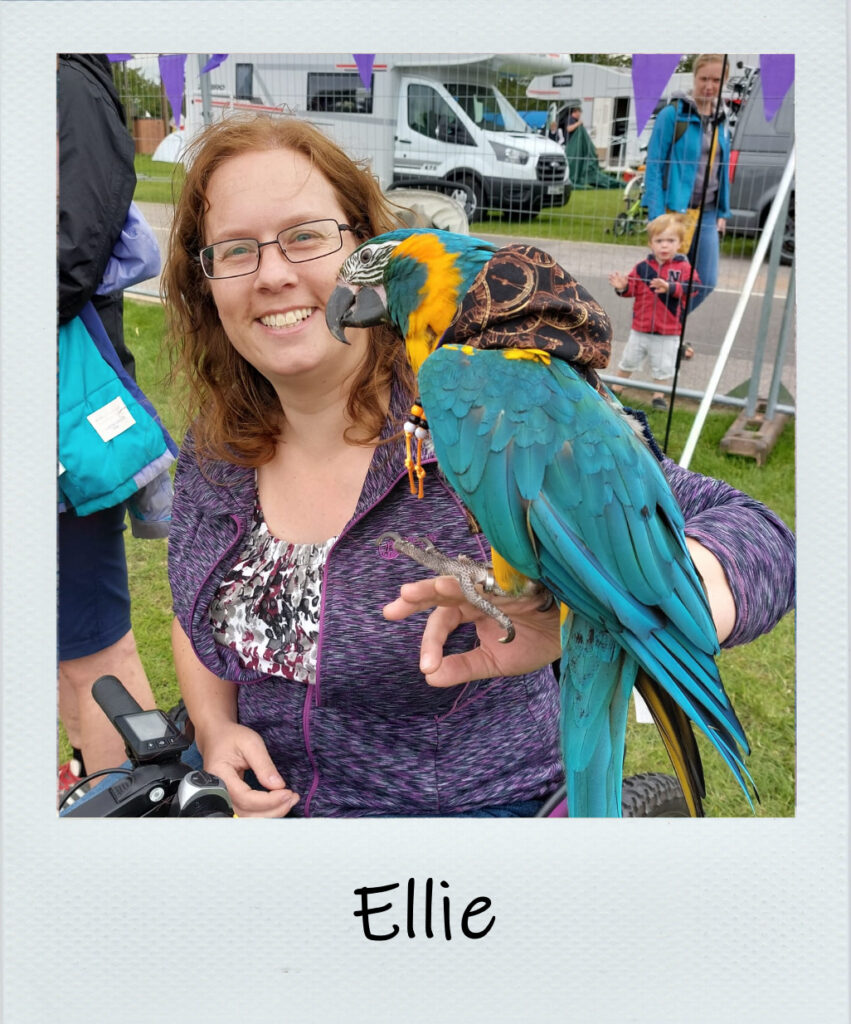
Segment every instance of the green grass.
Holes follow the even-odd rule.
[[[135,202],[173,203],[178,195],[184,172],[184,165],[160,161],[154,161],[150,155],[135,154],[135,166],[137,177],[137,183],[134,195]]]
[[[567,203],[561,206],[546,209],[532,219],[489,213],[470,225],[471,233],[479,232],[525,237],[531,234],[538,238],[635,246],[647,244],[646,234],[642,228],[623,236],[616,236],[612,229],[617,215],[625,210],[623,189],[581,189],[573,191]],[[721,241],[721,255],[730,257],[751,259],[757,239],[729,235]]]
[[[170,591],[167,578],[167,541],[133,538],[128,528],[126,532],[126,547],[132,599],[131,614],[133,628],[142,660],[159,706],[167,710],[179,700],[180,696],[171,655],[170,636],[172,615]],[[175,441],[179,444],[183,435],[183,418],[174,392],[167,383],[168,364],[163,342],[165,331],[163,309],[159,303],[125,301],[125,340],[136,359],[138,384],[154,405]]]
[[[473,222],[470,227],[472,234],[478,230],[489,233],[526,237],[533,233],[537,238],[589,242],[622,242],[626,244],[640,244],[641,235],[619,239],[610,231],[616,215],[624,209],[622,190],[589,190],[574,190],[566,204],[558,207],[546,208],[532,219],[494,213],[485,214],[481,219]]]
[[[530,233],[543,240],[552,239],[581,242],[603,242],[621,245],[644,245],[647,237],[642,229],[625,236],[616,236],[611,229],[617,215],[624,210],[623,189],[582,189],[574,191],[566,204],[545,210],[531,220],[490,213],[470,225],[471,233],[482,232],[529,238]],[[136,154],[137,185],[134,197],[137,202],[173,203],[179,190],[183,175],[183,165],[154,161],[149,155]],[[751,258],[756,239],[729,236],[721,242],[721,255]]]
[[[763,801],[757,808],[758,817],[794,815],[795,723],[794,698],[794,615],[788,616],[772,633],[745,647],[722,652],[719,664],[724,682],[754,750],[747,762]],[[160,707],[168,710],[179,697],[170,646],[171,605],[166,566],[167,542],[135,539],[127,529],[126,542],[132,601],[132,621],[141,656]],[[725,480],[769,505],[794,528],[794,420],[788,425],[763,468],[752,460],[722,453],[717,445],[736,416],[735,412],[710,412],[690,468]],[[176,441],[182,438],[182,417],[174,394],[165,383],[167,366],[163,350],[164,318],[160,304],[125,301],[125,337],[136,358],[139,383],[156,407]],[[699,735],[707,782],[706,812],[712,816],[748,816],[750,812],[743,795],[713,747]],[[653,727],[629,723],[626,772],[670,771],[670,766]],[[674,410],[669,451],[674,459],[681,453],[693,418],[693,407]],[[630,398],[630,403],[646,409],[653,431],[660,440],[664,437],[666,413],[648,408]],[[71,753],[62,734],[63,759]]]
[[[723,682],[751,745],[751,755],[746,761],[761,798],[755,809],[758,817],[782,817],[795,815],[795,618],[792,612],[769,634],[745,646],[723,651],[718,661]],[[722,479],[768,505],[794,530],[795,521],[795,439],[794,420],[788,424],[764,466],[760,467],[751,459],[722,452],[718,444],[736,417],[737,412],[712,412],[708,417],[690,466],[691,470]],[[706,815],[726,817],[751,815],[742,792],[711,743],[701,734],[697,737],[704,765],[707,789]],[[652,725],[635,724],[632,713],[627,735],[626,775],[646,771],[670,771],[670,764]],[[681,454],[693,419],[692,409],[674,409],[668,453],[676,460]],[[651,429],[660,441],[664,438],[667,413],[647,409]]]

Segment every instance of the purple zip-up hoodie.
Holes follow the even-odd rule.
[[[383,619],[381,608],[397,596],[401,584],[429,574],[376,539],[390,529],[410,538],[429,536],[445,553],[482,559],[488,552],[481,536],[471,532],[467,515],[429,459],[424,500],[411,497],[404,465],[404,441],[377,447],[355,513],[329,552],[323,576],[315,685],[289,681],[242,668],[236,654],[213,639],[208,606],[223,577],[236,560],[252,518],[255,495],[254,470],[219,461],[197,462],[189,435],[178,460],[169,544],[169,573],[176,614],[200,661],[217,676],[238,683],[239,722],[259,732],[286,783],[301,796],[293,815],[342,816],[452,814],[546,796],[557,788],[563,776],[559,746],[558,686],[549,667],[523,676],[475,682],[449,689],[429,687],[417,666],[425,613],[393,624]],[[724,484],[682,470],[663,459],[691,532],[717,554],[728,573],[740,613],[732,642],[743,642],[772,627],[794,602],[794,539],[784,525],[767,509]],[[475,643],[475,629],[467,624],[452,633],[446,653],[470,649]],[[396,394],[384,435],[391,435],[406,405]],[[753,600],[753,576],[766,599]]]

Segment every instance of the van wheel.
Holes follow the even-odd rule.
[[[534,197],[530,195],[527,201],[518,205],[506,205],[503,210],[502,216],[510,223],[527,222],[537,217],[540,213],[542,209],[542,201],[541,197]]]
[[[463,205],[468,221],[471,222],[482,217],[485,212],[485,208],[483,188],[478,179],[471,175],[467,175],[456,179],[460,183],[466,185],[472,192],[472,198],[465,189],[458,189],[449,193],[451,197]]]

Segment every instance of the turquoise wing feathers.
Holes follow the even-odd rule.
[[[620,409],[603,398],[564,361],[508,358],[505,351],[443,346],[423,363],[418,380],[439,464],[451,486],[475,516],[493,548],[520,573],[542,582],[571,612],[563,626],[562,721],[570,814],[620,814],[620,775],[628,700],[640,665],[710,738],[748,796],[748,776],[739,748],[747,752],[747,740],[723,688],[714,659],[719,647],[705,595],[685,544],[682,515],[659,464]]]
[[[634,687],[644,695],[694,814],[705,791],[699,755],[689,721],[705,732],[750,798],[742,751],[748,752],[746,738],[722,685],[715,662],[719,647],[706,598],[685,544],[683,517],[659,464],[622,410],[595,389],[595,372],[609,359],[611,328],[604,310],[547,254],[533,247],[510,246],[500,250],[478,239],[435,231],[401,230],[366,241],[345,260],[325,314],[331,332],[344,343],[346,328],[388,323],[404,341],[409,364],[417,376],[420,396],[406,427],[422,431],[425,410],[440,470],[480,525],[493,550],[517,572],[544,585],[562,605],[561,718],[569,813],[574,816],[612,816],[621,814],[621,777],[629,696]],[[408,470],[411,482],[422,473],[419,448],[414,462],[408,433]]]

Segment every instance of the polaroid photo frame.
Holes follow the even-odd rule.
[[[0,276],[0,661],[2,665],[3,1009],[9,1022],[169,1019],[189,1022],[370,1021],[586,1021],[603,1022],[845,1020],[847,1011],[848,447],[846,10],[839,0],[803,7],[788,0],[763,0],[734,9],[649,9],[617,0],[607,4],[377,0],[206,3],[154,2],[1,2],[0,37]],[[388,820],[287,822],[58,820],[55,800],[55,54],[61,52],[482,50],[687,51],[723,49],[796,54],[798,423],[797,806],[794,819],[655,821]],[[390,942],[365,939],[358,890],[384,887],[401,932]],[[447,904],[454,936],[407,937],[408,894],[419,915],[429,892],[436,926]]]

